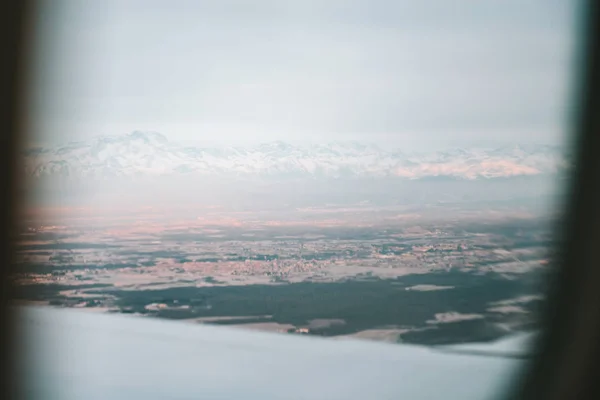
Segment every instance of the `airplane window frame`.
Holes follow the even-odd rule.
[[[517,390],[517,398],[529,399],[600,398],[600,384],[596,376],[600,370],[600,292],[598,288],[600,281],[599,257],[596,245],[600,240],[600,217],[597,206],[600,202],[600,160],[598,156],[600,150],[600,93],[600,9],[597,2],[587,1],[581,12],[585,14],[581,34],[581,53],[579,57],[577,88],[571,131],[574,141],[575,164],[569,182],[568,195],[564,217],[555,228],[561,242],[556,252],[556,264],[551,279],[547,305],[542,316],[542,334],[537,344],[536,356]]]

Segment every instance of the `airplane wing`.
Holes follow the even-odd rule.
[[[341,340],[253,331],[221,326],[195,325],[155,319],[114,314],[97,314],[79,310],[29,307],[18,308],[18,325],[20,332],[22,351],[17,371],[22,380],[28,399],[128,399],[329,399],[484,399],[502,392],[503,387],[517,376],[527,361],[527,337],[510,338],[490,345],[445,346],[436,348],[397,344],[390,344],[351,339]]]

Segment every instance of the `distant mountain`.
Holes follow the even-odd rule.
[[[234,147],[208,148],[183,146],[172,142],[159,133],[136,131],[127,135],[101,137],[87,141],[75,142],[52,148],[31,148],[23,152],[26,173],[37,178],[53,176],[77,178],[93,178],[128,177],[162,175],[244,176],[299,177],[394,177],[410,179],[445,177],[471,180],[475,179],[550,174],[558,173],[568,167],[558,148],[547,146],[515,146],[491,149],[454,149],[426,154],[408,154],[399,149],[383,149],[372,144],[353,142],[338,142],[300,146],[279,141],[246,147]]]

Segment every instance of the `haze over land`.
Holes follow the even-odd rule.
[[[101,137],[54,147],[30,148],[22,152],[29,200],[38,205],[59,204],[74,206],[109,205],[135,209],[136,206],[195,205],[250,209],[260,211],[308,206],[370,204],[375,206],[450,203],[475,204],[493,201],[531,206],[539,211],[546,208],[556,189],[555,181],[568,172],[569,164],[563,149],[554,146],[512,145],[499,148],[457,148],[427,153],[406,151],[353,141],[296,145],[280,141],[251,146],[223,147],[196,147],[181,145],[158,133],[134,131],[128,134]]]
[[[547,249],[553,240],[548,231],[558,193],[556,182],[568,173],[570,163],[558,148],[547,146],[508,146],[501,148],[457,149],[428,153],[410,153],[356,141],[306,145],[273,142],[255,146],[200,148],[180,145],[157,133],[136,131],[129,134],[99,138],[48,148],[28,149],[23,154],[23,167],[30,201],[24,206],[15,279],[20,299],[103,312],[113,312],[294,333],[432,344],[487,340],[536,326],[536,310],[543,298],[540,282],[550,260]]]

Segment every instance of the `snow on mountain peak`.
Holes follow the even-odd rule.
[[[373,177],[393,177],[413,179],[433,177],[444,177],[464,179],[492,178],[556,173],[568,166],[557,148],[546,146],[509,146],[493,149],[453,149],[442,152],[408,155],[399,149],[383,149],[373,144],[357,142],[337,142],[304,146],[294,145],[281,141],[265,143],[256,146],[209,148],[182,146],[170,141],[162,133],[135,131],[125,135],[101,137],[87,141],[75,142],[52,148],[41,148],[29,149],[23,152],[26,173],[35,177],[60,176],[95,178],[104,178],[109,176],[178,175],[184,174],[254,176]]]

